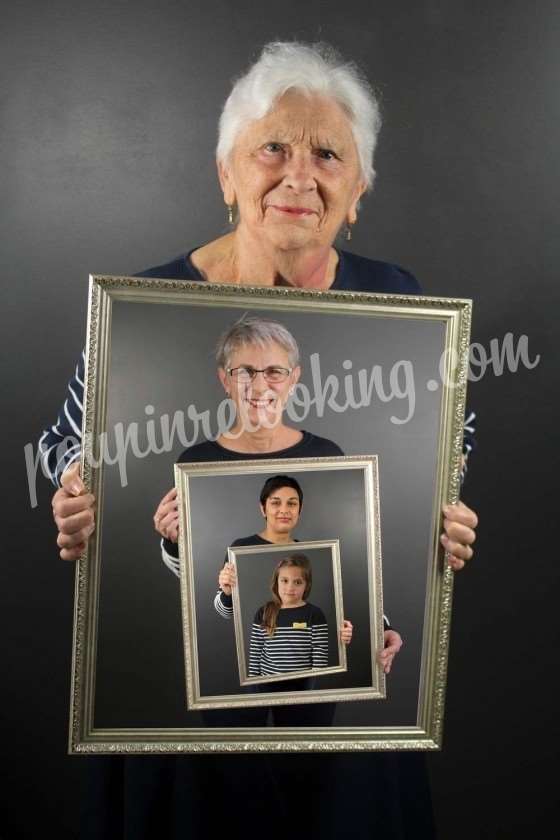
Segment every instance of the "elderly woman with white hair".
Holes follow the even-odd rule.
[[[221,114],[217,155],[218,174],[231,231],[201,246],[194,246],[173,261],[142,272],[141,276],[221,283],[413,294],[421,291],[413,275],[396,266],[351,254],[335,244],[338,235],[350,240],[352,227],[357,222],[360,200],[374,183],[373,156],[380,124],[378,103],[367,81],[353,64],[342,61],[331,48],[293,43],[270,43],[257,61],[235,84]],[[53,497],[53,512],[59,532],[58,543],[62,559],[78,558],[94,528],[92,496],[86,494],[78,471],[84,371],[82,358],[70,383],[68,396],[56,423],[42,434],[43,465],[59,488]],[[442,540],[450,566],[457,571],[471,558],[477,518],[462,502],[444,508]],[[430,837],[431,828],[423,829],[418,819],[401,817],[399,830],[387,828],[371,804],[371,784],[366,785],[361,801],[369,803],[353,820],[352,836],[372,836],[377,827],[379,837]],[[381,756],[356,756],[349,787],[359,791],[358,765],[371,780],[382,764]],[[262,435],[260,454],[273,457],[289,446],[296,430],[283,431],[287,440]],[[232,818],[238,807],[227,790],[217,790],[215,803],[227,809],[226,833],[232,837]],[[291,824],[308,835],[326,837],[336,823],[326,818],[321,835],[313,833],[316,820]],[[265,830],[270,838],[273,824],[284,822],[283,819],[270,818],[261,827],[242,819],[243,831]],[[328,801],[335,803],[338,815],[345,814],[340,792],[321,801],[320,813],[324,814]],[[158,528],[168,534],[173,511],[172,505],[158,521]],[[342,756],[325,756],[320,767],[343,768]],[[472,418],[467,421],[464,454],[471,449]],[[139,821],[136,825],[134,840],[149,836]],[[289,757],[292,771],[310,756]],[[402,777],[389,785],[392,797],[403,786]],[[419,797],[409,792],[404,794],[409,808]],[[227,775],[227,757],[218,763]],[[362,835],[355,820],[363,820]],[[291,808],[285,799],[287,820]]]

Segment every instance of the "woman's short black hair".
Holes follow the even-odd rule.
[[[303,493],[300,485],[294,478],[286,475],[277,475],[269,478],[263,486],[260,496],[260,504],[264,507],[269,496],[282,487],[289,487],[295,490],[298,494],[300,507],[301,509],[303,502]]]

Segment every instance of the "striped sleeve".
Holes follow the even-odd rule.
[[[475,413],[471,411],[467,412],[464,424],[463,437],[463,463],[461,473],[461,483],[464,481],[467,473],[469,456],[475,447],[476,417]]]
[[[321,623],[313,623],[311,630],[312,654],[312,668],[318,668],[328,667],[328,626],[322,613],[318,618]]]
[[[80,458],[81,448],[84,383],[85,355],[83,351],[75,368],[74,374],[68,384],[67,396],[59,413],[55,424],[45,429],[42,434],[39,441],[39,451],[43,472],[56,486],[60,488],[60,479],[66,468]]]
[[[180,576],[180,562],[178,557],[171,554],[166,550],[165,542],[163,538],[160,543],[161,549],[162,559],[167,568],[172,572],[179,578]]]
[[[228,596],[219,588],[214,599],[214,606],[217,613],[224,619],[231,619],[233,615],[232,595]]]
[[[261,661],[264,645],[264,629],[257,622],[256,616],[251,629],[249,659],[249,677],[261,676]]]

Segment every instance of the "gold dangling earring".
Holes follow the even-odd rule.
[[[352,237],[352,232],[350,223],[347,223],[346,228],[346,241],[350,241]]]
[[[234,222],[233,209],[233,205],[227,205],[228,209],[228,223],[233,226]]]

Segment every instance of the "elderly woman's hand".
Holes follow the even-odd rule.
[[[353,627],[352,623],[348,620],[344,620],[340,632],[341,636],[341,640],[345,645],[349,645],[352,639]]]
[[[455,504],[443,505],[443,526],[444,532],[441,536],[440,540],[446,552],[446,560],[448,564],[455,572],[464,568],[466,562],[472,558],[473,554],[472,545],[476,538],[475,530],[478,524],[477,515],[461,501]]]
[[[177,492],[174,487],[162,499],[155,513],[153,518],[155,530],[162,536],[175,543],[178,541],[179,521]]]
[[[399,633],[393,630],[384,630],[384,649],[377,654],[377,660],[382,667],[385,674],[390,672],[395,655],[399,652],[403,644],[403,640]]]
[[[232,592],[232,588],[236,585],[236,573],[234,565],[230,563],[226,563],[220,572],[218,580],[220,589],[227,595],[230,596]]]
[[[93,533],[95,525],[93,508],[94,502],[94,495],[85,493],[85,487],[79,473],[79,463],[75,462],[63,474],[61,478],[61,487],[54,495],[52,501],[53,516],[58,529],[57,545],[60,549],[60,557],[64,560],[76,560],[85,550],[89,536]]]

